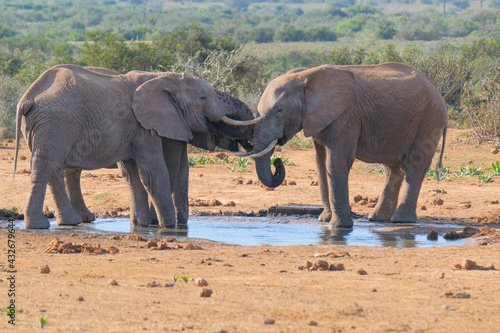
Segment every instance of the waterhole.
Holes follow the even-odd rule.
[[[168,229],[155,227],[145,228],[131,227],[129,218],[120,218],[98,219],[92,223],[83,223],[75,227],[57,226],[56,221],[51,221],[51,228],[47,232],[62,230],[77,233],[85,232],[94,233],[126,233],[149,234],[161,236],[173,236],[181,238],[203,239],[225,243],[246,246],[255,246],[265,244],[276,246],[295,245],[349,245],[404,248],[415,247],[428,247],[471,244],[465,239],[447,240],[443,237],[446,232],[463,230],[463,225],[422,222],[408,224],[398,223],[373,222],[361,219],[355,220],[353,229],[330,228],[327,223],[319,223],[316,218],[300,218],[287,216],[281,217],[228,217],[200,216],[190,218],[186,229]],[[430,231],[435,231],[438,235],[436,240],[427,239]],[[22,221],[15,225],[22,229]]]

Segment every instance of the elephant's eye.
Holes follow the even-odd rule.
[[[283,112],[283,108],[279,107],[278,109],[277,107],[276,113],[278,114],[282,114]]]
[[[208,98],[206,96],[202,96],[199,98],[203,101],[204,101]]]

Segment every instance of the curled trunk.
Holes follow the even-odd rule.
[[[273,164],[276,169],[274,173],[272,172],[270,164],[270,159],[273,153],[272,151],[267,154],[261,157],[255,159],[256,166],[256,170],[258,175],[259,180],[266,186],[272,188],[276,187],[282,184],[285,178],[286,172],[283,164],[281,159],[279,158],[276,159]]]

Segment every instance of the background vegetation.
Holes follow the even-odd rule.
[[[269,80],[295,67],[310,67],[322,64],[373,64],[390,61],[408,63],[428,75],[442,93],[450,107],[451,126],[471,126],[479,138],[500,136],[500,0],[473,1],[463,0],[315,0],[284,0],[264,1],[242,0],[206,1],[200,0],[169,2],[157,0],[51,0],[11,1],[0,0],[0,136],[5,138],[14,136],[15,105],[25,90],[44,70],[56,64],[73,63],[85,66],[100,66],[124,73],[133,69],[153,71],[183,71],[194,75],[240,98],[255,110],[261,93]]]

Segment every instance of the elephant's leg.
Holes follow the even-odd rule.
[[[136,164],[134,160],[127,160],[118,163],[120,168],[125,175],[127,180],[127,184],[129,188],[130,208],[130,215],[131,225],[135,226],[148,227],[150,221],[148,199],[148,194],[141,180]]]
[[[47,229],[50,227],[50,223],[44,215],[43,211],[43,207],[47,186],[50,179],[57,171],[57,167],[52,163],[50,159],[42,155],[39,150],[33,148],[33,153],[31,163],[31,181],[27,204],[25,210],[24,225],[26,229]]]
[[[80,184],[80,181],[82,169],[78,168],[64,168],[64,178],[66,186],[66,191],[68,195],[72,205],[74,209],[81,217],[83,222],[90,222],[95,220],[95,216],[87,207],[84,201]]]
[[[330,223],[331,224],[337,227],[353,227],[353,221],[351,215],[351,208],[349,202],[348,179],[350,169],[354,161],[354,154],[342,152],[336,152],[329,150],[327,152],[326,165],[328,180],[328,185],[330,205],[332,212]]]
[[[149,137],[143,141],[151,141],[145,143],[133,151],[136,164],[139,171],[139,175],[142,182],[151,198],[158,217],[159,227],[175,227],[176,223],[175,218],[175,210],[172,198],[172,194],[168,170],[164,160],[161,144],[161,140],[157,137]]]
[[[404,174],[400,167],[391,167],[385,166],[385,179],[384,186],[378,200],[373,212],[369,214],[369,220],[378,221],[390,221],[397,207],[398,199],[399,194],[402,182],[404,178]]]
[[[325,222],[329,222],[332,217],[332,213],[330,205],[326,164],[327,153],[324,145],[315,141],[314,143],[316,154],[316,163],[317,169],[320,198],[323,204],[324,208],[323,212],[319,215],[319,221]]]
[[[162,139],[162,144],[165,161],[169,174],[176,214],[177,225],[186,225],[189,215],[189,202],[188,193],[189,171],[189,167],[187,149],[187,143],[181,141]]]
[[[58,225],[76,225],[82,222],[82,217],[75,210],[66,192],[65,184],[64,182],[63,171],[55,173],[48,183],[50,187],[53,194],[56,205],[57,210],[56,215],[56,220]]]
[[[404,162],[404,170],[406,175],[403,187],[401,203],[391,219],[392,222],[416,222],[417,220],[416,210],[418,198],[422,183],[426,173],[430,166],[432,161],[432,156],[435,150],[436,144],[433,149],[414,149],[409,153],[408,160]]]

